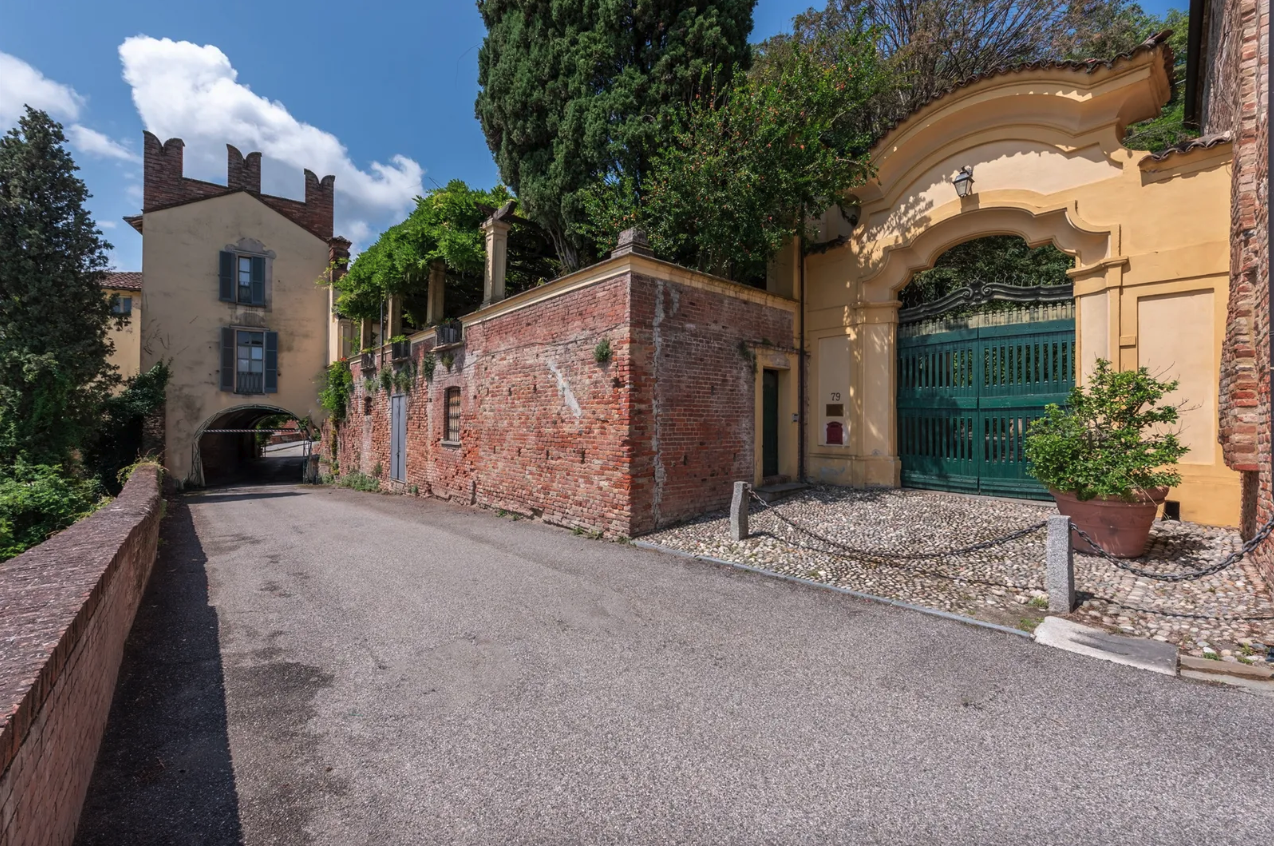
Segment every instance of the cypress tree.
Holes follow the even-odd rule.
[[[588,241],[573,229],[585,219],[582,191],[600,179],[628,182],[639,196],[644,189],[644,177],[678,109],[726,85],[734,67],[746,68],[751,60],[748,43],[755,0],[477,0],[488,32],[479,54],[479,94],[474,107],[505,183],[515,191],[527,211],[547,230],[564,265],[570,270],[591,259]]]
[[[113,348],[107,334],[112,312],[101,287],[109,248],[84,205],[90,196],[66,147],[62,127],[45,113],[28,107],[19,124],[0,139],[0,473],[20,459],[31,464],[64,464],[95,434],[103,401],[119,377],[107,360]]]

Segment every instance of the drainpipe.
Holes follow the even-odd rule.
[[[807,431],[806,408],[806,378],[807,380],[805,325],[804,310],[806,250],[804,240],[804,218],[802,214],[802,233],[799,244],[800,256],[799,269],[798,314],[798,335],[799,339],[798,362],[798,482],[806,483],[806,447]]]

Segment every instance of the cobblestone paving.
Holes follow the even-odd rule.
[[[841,488],[813,488],[772,507],[798,525],[850,549],[871,551],[882,558],[833,550],[828,544],[795,530],[754,502],[750,518],[751,537],[740,543],[730,542],[728,514],[720,513],[644,536],[642,540],[693,553],[733,561],[877,595],[1031,630],[1045,615],[1043,530],[989,549],[944,559],[904,560],[889,557],[965,547],[1039,523],[1056,511],[1051,504],[905,490],[849,490]],[[1269,588],[1246,560],[1221,573],[1192,582],[1168,583],[1136,577],[1093,555],[1076,554],[1076,579],[1082,602],[1072,618],[1118,632],[1170,642],[1195,655],[1210,653],[1221,660],[1248,663],[1265,656],[1264,644],[1274,644],[1274,607]],[[1143,569],[1166,573],[1196,569],[1233,551],[1242,543],[1236,531],[1182,522],[1160,522],[1155,525],[1148,554],[1132,563]]]

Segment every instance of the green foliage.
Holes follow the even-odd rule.
[[[391,369],[386,367],[381,370],[379,374],[379,385],[382,390],[388,393],[393,386],[393,373]]]
[[[31,465],[20,459],[16,464],[6,468],[0,476],[0,561],[5,561],[38,544],[90,513],[104,501],[100,487],[95,480],[79,478],[54,465]]]
[[[325,372],[324,382],[319,394],[319,403],[337,423],[344,421],[348,412],[348,403],[354,388],[353,374],[347,359],[341,359],[329,365]]]
[[[113,317],[101,286],[110,245],[102,239],[85,205],[90,196],[67,149],[62,128],[44,113],[28,108],[15,127],[0,139],[0,304],[0,467],[12,466],[21,458],[32,465],[65,465],[91,439],[99,424],[101,406],[119,377],[107,360],[113,348],[106,334]]]
[[[1148,15],[1141,32],[1148,34],[1165,29],[1172,29],[1172,34],[1168,41],[1174,56],[1175,83],[1168,103],[1158,117],[1129,126],[1123,141],[1124,145],[1132,149],[1159,152],[1198,136],[1198,130],[1185,126],[1184,111],[1184,86],[1185,82],[1188,35],[1188,14],[1172,8],[1162,20]]]
[[[866,153],[871,137],[862,131],[855,112],[874,95],[881,82],[872,31],[860,28],[833,52],[812,48],[790,51],[763,76],[741,78],[720,96],[703,98],[679,115],[669,144],[652,161],[642,195],[629,178],[594,186],[587,198],[592,220],[578,229],[593,238],[601,252],[614,244],[619,232],[635,224],[646,231],[659,257],[742,282],[762,282],[770,259],[795,235],[807,235],[806,222],[815,218],[846,191],[864,182],[872,172]]]
[[[593,352],[595,362],[602,364],[608,363],[611,359],[613,355],[611,344],[608,338],[604,338],[596,344]]]
[[[943,253],[931,269],[917,273],[899,295],[903,308],[912,307],[934,301],[973,281],[1001,283],[1020,286],[1059,285],[1069,283],[1067,271],[1074,266],[1074,259],[1050,244],[1031,249],[1020,236],[987,236],[962,243]],[[983,310],[1015,307],[1009,303],[989,303]]]
[[[715,85],[724,86],[732,68],[750,64],[748,41],[755,0],[650,0],[596,3],[591,0],[479,0],[478,6],[488,33],[479,53],[479,94],[474,108],[504,180],[524,202],[532,218],[545,227],[563,264],[572,270],[587,263],[593,255],[593,241],[576,229],[587,217],[582,191],[604,178],[627,185],[638,198],[644,196],[650,163],[665,144],[678,109]]]
[[[1050,489],[1074,493],[1083,501],[1099,496],[1118,497],[1134,502],[1140,493],[1153,488],[1178,485],[1181,477],[1174,464],[1189,451],[1169,428],[1180,420],[1178,405],[1159,405],[1165,396],[1178,388],[1177,381],[1160,382],[1144,368],[1133,371],[1114,371],[1107,360],[1098,360],[1086,386],[1073,388],[1065,408],[1049,404],[1043,417],[1031,424],[1024,446],[1032,475]]]
[[[336,478],[335,482],[336,486],[364,492],[377,492],[380,488],[380,481],[377,477],[364,474],[358,471],[353,471]]]
[[[448,351],[442,354],[440,361],[446,368],[449,373],[451,371],[454,363],[454,356],[452,352]]]
[[[166,362],[159,362],[146,372],[138,374],[127,380],[122,391],[104,400],[99,432],[88,448],[83,451],[85,464],[107,493],[117,495],[124,481],[121,477],[122,471],[134,466],[143,449],[144,427],[147,418],[163,409],[171,372]]]
[[[479,305],[482,295],[482,276],[485,264],[485,239],[480,226],[496,209],[513,198],[503,185],[488,191],[473,189],[460,180],[454,180],[416,200],[416,208],[406,220],[388,229],[350,264],[348,273],[333,283],[338,292],[337,307],[341,314],[352,319],[378,319],[383,301],[392,294],[402,296],[405,316],[414,327],[426,325],[428,281],[432,264],[442,262],[448,274],[446,308],[453,313],[465,313]],[[557,275],[557,262],[545,257],[551,249],[536,228],[515,221],[510,228],[506,289],[513,294]]]
[[[422,356],[421,363],[421,369],[427,381],[432,381],[437,365],[437,360],[432,352],[427,352]]]
[[[393,373],[391,381],[393,389],[396,393],[406,393],[410,391],[414,383],[416,369],[414,363],[408,362]]]

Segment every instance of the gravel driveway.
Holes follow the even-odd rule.
[[[186,497],[170,509],[159,563],[135,625],[77,843],[86,844],[719,844],[1246,844],[1274,842],[1273,700],[1244,692],[1164,677],[1040,647],[1027,640],[738,571],[572,535],[558,529],[435,502],[322,488],[257,488]]]

